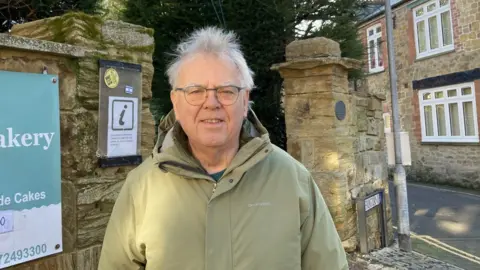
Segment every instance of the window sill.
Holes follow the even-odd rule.
[[[416,58],[415,61],[415,62],[419,62],[433,58],[434,58],[445,55],[450,54],[455,52],[455,48],[451,49],[445,51],[442,51],[437,53],[424,56]]]
[[[423,141],[419,144],[423,145],[438,146],[442,145],[445,146],[465,146],[480,145],[480,143],[479,141],[475,142],[471,141],[473,142],[464,141],[466,142],[457,141],[453,141],[449,142],[448,141],[438,142]]]
[[[385,72],[385,69],[381,69],[383,70],[378,70],[368,71],[370,72],[366,74],[366,76],[375,75]]]

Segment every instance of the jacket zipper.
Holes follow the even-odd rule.
[[[212,198],[216,190],[217,183],[215,181],[214,186],[212,193]]]

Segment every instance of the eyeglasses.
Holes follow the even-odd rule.
[[[201,86],[190,86],[183,88],[177,88],[174,90],[182,91],[184,94],[186,100],[189,104],[194,106],[198,106],[202,104],[206,101],[207,97],[207,91],[211,90],[215,91],[217,100],[223,105],[228,106],[234,104],[238,98],[239,93],[243,88],[237,86],[229,85],[224,86],[220,86],[215,88],[208,88]]]

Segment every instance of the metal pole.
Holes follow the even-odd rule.
[[[390,81],[391,94],[392,112],[394,137],[395,153],[395,164],[394,181],[396,194],[397,206],[398,234],[399,248],[408,252],[412,250],[411,245],[409,222],[408,199],[407,195],[406,176],[405,170],[403,166],[401,151],[400,130],[399,107],[398,103],[397,82],[397,77],[395,63],[394,45],[393,32],[391,2],[390,0],[386,0],[385,3],[387,44],[388,50],[388,58]]]

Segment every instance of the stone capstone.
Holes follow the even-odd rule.
[[[341,52],[339,43],[327,38],[322,37],[313,38],[304,40],[297,40],[292,42],[286,46],[286,60],[288,61],[301,59],[308,58],[315,58],[332,56],[337,57],[341,57]]]
[[[12,29],[11,34],[17,36],[21,36],[40,40],[51,41],[85,47],[90,49],[104,51],[107,55],[111,55],[118,59],[117,55],[121,55],[123,59],[130,60],[134,58],[152,62],[151,55],[154,49],[153,29],[127,23],[121,21],[105,20],[99,16],[93,16],[78,12],[69,12],[64,15],[16,25]],[[132,57],[133,53],[137,57]],[[143,54],[147,54],[140,57]]]
[[[34,52],[56,55],[76,57],[81,57],[85,56],[86,49],[82,47],[59,43],[53,42],[47,42],[36,39],[29,38],[7,34],[0,33],[0,48],[9,48]]]
[[[125,22],[117,21],[107,20],[102,26],[103,41],[107,43],[125,47],[150,47],[154,44],[153,31],[143,27],[136,25],[130,24]]]

